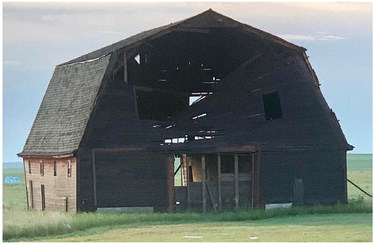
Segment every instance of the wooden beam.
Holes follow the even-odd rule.
[[[93,184],[93,190],[94,202],[94,206],[97,207],[97,195],[96,180],[96,176],[95,159],[95,154],[93,149],[92,152],[92,168]]]
[[[127,58],[127,54],[128,53],[124,52],[124,57],[123,55],[124,63],[124,81],[127,85],[128,83],[128,73]]]
[[[217,173],[218,177],[218,210],[221,211],[222,209],[222,196],[221,179],[221,155],[217,155],[217,169],[218,175]]]
[[[238,173],[238,154],[235,154],[234,157],[234,174],[235,190],[235,209],[239,209],[239,190]]]
[[[256,207],[254,207],[255,192],[254,194],[255,190],[255,183],[254,179],[255,175],[255,153],[252,153],[251,155],[252,161],[251,165],[252,169],[251,188],[251,207],[252,209]]]
[[[201,160],[201,169],[202,185],[202,205],[203,213],[207,212],[206,211],[206,180],[205,161],[205,155],[202,155]]]

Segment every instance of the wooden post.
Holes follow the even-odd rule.
[[[252,153],[251,155],[252,161],[251,165],[252,167],[251,186],[251,207],[253,210],[254,206],[255,188],[255,177],[254,179],[255,175],[255,153]]]
[[[202,155],[201,160],[201,168],[202,184],[202,196],[203,206],[202,204],[203,213],[207,212],[206,211],[206,184],[205,186],[206,181],[205,162],[205,155]]]
[[[261,200],[260,181],[260,164],[261,154],[261,150],[259,149],[257,153],[257,160],[253,160],[253,167],[252,189],[252,208],[259,208],[263,205],[260,204],[262,203]]]
[[[186,168],[185,172],[186,170],[186,174],[187,180],[186,178],[187,194],[187,209],[190,209],[190,184],[189,177],[190,179],[189,168],[189,164],[190,164],[187,158],[187,155],[184,155],[185,161],[184,160]]]
[[[124,52],[124,57],[123,55],[124,61],[124,81],[127,85],[128,83],[128,74],[127,59],[127,54],[128,53]]]
[[[234,170],[235,176],[234,174],[235,178],[234,176],[235,182],[235,209],[239,209],[239,190],[238,173],[238,156],[236,153],[234,156],[235,159],[234,164]]]
[[[94,206],[97,207],[97,196],[96,179],[96,174],[95,161],[95,157],[94,150],[92,150],[92,165],[93,181],[92,179],[93,183],[93,190],[94,202]]]
[[[222,197],[221,180],[221,156],[219,155],[217,155],[217,166],[218,174],[217,172],[218,178],[218,208],[220,212],[222,209]]]

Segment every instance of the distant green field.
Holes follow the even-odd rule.
[[[78,214],[55,212],[31,212],[26,210],[26,196],[23,169],[3,169],[3,176],[17,176],[21,178],[21,183],[16,185],[3,184],[3,231],[5,240],[15,239],[27,242],[31,238],[13,238],[17,235],[22,235],[27,232],[34,236],[55,235],[70,232],[65,226],[82,227],[70,234],[71,240],[104,241],[141,241],[162,241],[166,240],[179,241],[301,241],[341,241],[371,241],[371,214],[353,214],[361,212],[367,212],[367,205],[371,204],[371,199],[354,187],[348,184],[348,196],[353,203],[364,200],[365,204],[362,209],[353,207],[353,211],[346,215],[331,215],[331,217],[316,217],[321,212],[317,210],[316,215],[305,215],[282,217],[275,219],[264,219],[255,224],[250,222],[244,223],[238,222],[246,219],[235,219],[236,222],[230,222],[230,216],[221,224],[215,223],[221,216],[208,216],[213,218],[204,222],[199,215],[181,214],[175,217],[192,218],[193,225],[190,220],[179,226],[173,226],[174,222],[172,215],[153,215],[156,221],[152,221],[152,215],[147,216],[145,222],[137,221],[141,214],[134,215],[127,219],[120,215],[117,217],[109,214],[105,215],[97,214]],[[372,189],[372,154],[349,154],[347,158],[348,178],[370,193]],[[203,231],[209,233],[202,238],[195,239],[183,238],[184,234],[202,234]],[[290,222],[314,222],[318,225],[294,225]],[[280,232],[278,238],[268,238],[274,232]],[[182,231],[186,227],[195,227],[192,231]],[[331,213],[336,212],[343,212],[347,210],[334,209]],[[251,232],[245,235],[243,226]],[[250,240],[249,236],[260,237],[255,240]],[[166,239],[162,238],[162,234],[171,236]],[[170,224],[166,226],[157,226],[157,224]],[[43,238],[32,238],[36,240],[47,239]],[[221,238],[216,238],[217,234],[221,234]],[[257,235],[250,234],[253,230]],[[180,184],[180,178],[175,180]],[[112,229],[122,226],[122,229]],[[289,215],[294,215],[292,210]],[[226,239],[222,234],[227,234]],[[54,238],[53,242],[59,240]],[[129,220],[134,216],[134,220]],[[222,217],[226,217],[224,213]]]
[[[353,182],[372,195],[372,154],[347,154],[347,167],[348,173],[347,178]],[[357,199],[361,197],[365,199],[370,199],[365,194],[349,183],[348,184],[348,198],[353,199]]]

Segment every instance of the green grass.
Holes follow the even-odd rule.
[[[353,216],[363,214],[371,218],[371,200],[357,189],[348,185],[348,190],[350,201],[349,205],[302,207],[297,207],[286,209],[230,212],[201,214],[192,212],[163,214],[156,213],[138,214],[120,214],[86,213],[38,212],[26,210],[26,199],[23,169],[3,169],[3,176],[19,176],[22,184],[14,185],[4,184],[3,189],[3,238],[7,241],[25,241],[47,239],[51,237],[66,237],[87,236],[91,234],[103,233],[118,228],[125,228],[130,236],[134,230],[146,228],[164,230],[168,231],[170,224],[193,224],[195,229],[210,229],[214,231],[217,224],[223,224],[228,227],[233,227],[233,231],[238,230],[238,238],[232,238],[228,241],[244,239],[239,237],[241,223],[255,224],[260,224],[260,222],[274,222],[272,219],[284,222],[284,225],[272,225],[276,227],[288,227],[293,219],[302,218],[307,222],[313,220],[317,214],[335,218],[342,214],[348,214],[343,218],[347,228],[350,224],[349,219],[351,214],[353,221],[360,222],[360,216]],[[348,178],[363,188],[371,192],[372,184],[371,167],[371,155],[348,155]],[[355,241],[367,240],[367,235],[371,235],[371,226],[369,230],[365,225],[364,238],[354,237]],[[306,225],[300,224],[296,230],[291,232],[307,232],[310,228]],[[349,229],[339,227],[345,226],[337,225],[342,233],[335,233],[339,236],[345,232],[350,232],[354,235]],[[209,238],[199,239],[205,241],[224,241],[206,236]],[[191,239],[179,239],[180,235],[175,235],[174,241],[186,241]],[[319,237],[315,235],[307,241],[319,241]],[[266,233],[262,233],[261,240],[272,241],[265,237]],[[154,237],[147,240],[156,241],[160,238]],[[330,228],[334,232],[339,232],[337,228]],[[342,241],[340,237],[332,241]],[[295,241],[304,241],[299,238],[295,238]],[[283,241],[281,237],[276,241]],[[322,226],[324,220],[320,222]],[[113,237],[112,241],[117,240]]]
[[[372,195],[372,154],[347,154],[347,167],[348,173],[347,177],[353,182]],[[366,201],[371,199],[355,187],[348,182],[348,199],[357,199],[363,197]]]
[[[367,234],[371,229],[372,225],[371,220],[371,214],[332,214],[330,215],[300,215],[289,217],[281,217],[251,221],[229,222],[203,222],[196,224],[149,225],[140,227],[122,227],[118,229],[110,230],[100,233],[92,231],[93,234],[76,236],[64,238],[58,238],[48,239],[48,241],[61,241],[98,242],[129,241],[133,242],[146,241],[170,241],[174,242],[183,241],[191,242],[202,241],[206,242],[209,241],[217,242],[222,241],[228,242],[239,241],[262,241],[269,242],[274,241],[313,242],[333,242],[372,241],[371,234]]]

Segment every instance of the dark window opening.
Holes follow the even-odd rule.
[[[221,173],[234,173],[234,156],[230,155],[222,155],[221,158]]]
[[[31,162],[29,159],[28,164],[28,170],[29,174],[33,173],[31,171]]]
[[[168,121],[174,114],[180,111],[185,110],[188,106],[188,97],[182,96],[177,96],[170,94],[158,92],[149,92],[137,91],[137,99],[139,119],[148,120]]]
[[[282,118],[282,113],[280,101],[279,96],[279,92],[274,92],[267,94],[263,95],[263,101],[264,105],[265,115],[266,120],[271,120],[275,119]]]
[[[58,162],[54,161],[54,176],[57,176],[57,163]]]
[[[40,173],[43,177],[44,175],[44,161],[42,161],[44,160],[40,161]]]
[[[45,186],[43,185],[41,185],[41,200],[42,206],[41,204],[42,208],[42,211],[45,211]]]
[[[67,176],[70,177],[71,177],[71,169],[72,171],[71,164],[71,160],[68,160],[68,161]]]

